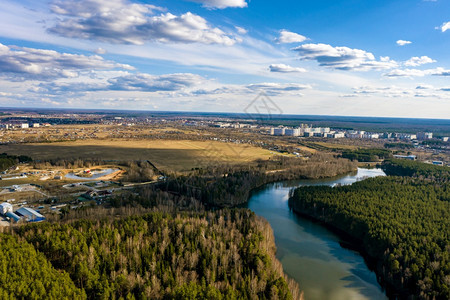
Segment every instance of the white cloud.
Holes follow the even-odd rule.
[[[98,48],[94,50],[95,53],[101,55],[105,54],[108,52],[104,49],[102,48]]]
[[[56,52],[58,51],[21,47],[14,46],[9,47],[0,43],[0,74],[12,81],[22,81],[27,79],[36,80],[48,80],[58,78],[70,78],[77,77],[79,71],[93,69],[111,69],[118,68],[131,70],[133,67],[124,64],[120,64],[110,61],[105,60],[101,57],[96,55],[89,56]]]
[[[443,32],[447,32],[445,31],[450,30],[450,22],[446,22],[444,23],[440,26],[435,28],[438,29],[439,31],[439,29]]]
[[[435,88],[431,85],[423,84],[419,85],[415,88],[417,89],[421,89],[422,90],[427,89],[431,89]]]
[[[182,73],[162,75],[155,75],[145,74],[133,74],[110,79],[108,81],[110,90],[135,91],[151,92],[164,91],[175,91],[182,90],[186,88],[201,84],[204,79],[199,75],[188,73]]]
[[[427,75],[442,76],[450,76],[450,70],[446,70],[442,68],[438,67],[440,68],[430,69],[421,70],[417,69],[395,69],[387,73],[383,74],[383,76],[390,77],[422,77]]]
[[[275,42],[280,43],[300,43],[308,39],[305,36],[292,32],[286,30],[282,30],[280,31],[280,35],[276,40],[275,38]]]
[[[250,94],[253,95],[257,95],[258,93],[263,92],[269,96],[293,95],[298,96],[302,96],[299,91],[312,89],[312,86],[307,84],[289,83],[277,83],[267,82],[265,83],[261,83],[245,85],[224,85],[217,88],[208,90],[206,89],[200,89],[192,92],[192,94],[197,95],[246,95]]]
[[[44,94],[69,94],[78,93],[107,91],[150,92],[166,92],[181,91],[201,84],[205,79],[199,75],[188,73],[181,73],[158,75],[152,75],[144,73],[138,73],[136,74],[126,74],[110,78],[101,78],[98,80],[92,81],[60,82],[42,83],[29,90],[32,92]]]
[[[441,68],[437,68],[432,70],[431,75],[438,76],[450,76],[450,69],[446,69],[448,70]]]
[[[293,67],[288,65],[282,64],[273,64],[269,66],[270,73],[271,72],[290,73],[300,72],[301,73],[306,72],[306,69],[297,67]]]
[[[426,75],[430,75],[432,74],[429,70],[409,69],[395,69],[385,74],[383,74],[383,76],[390,77],[422,77]]]
[[[249,31],[244,28],[237,26],[235,26],[236,29],[239,34],[247,34],[248,32]]]
[[[232,45],[236,43],[236,39],[228,35],[219,28],[211,27],[205,19],[190,12],[177,16],[170,13],[163,13],[155,16],[153,11],[162,10],[156,6],[132,3],[122,0],[103,1],[99,0],[84,0],[80,1],[66,0],[54,2],[52,6],[52,11],[66,18],[58,19],[55,25],[47,30],[51,33],[66,37],[91,40],[96,40],[116,44],[132,44],[141,45],[148,41],[155,41],[163,43],[194,43]]]
[[[260,91],[262,90],[269,94],[278,94],[284,92],[294,92],[307,89],[312,89],[312,86],[307,84],[289,83],[260,83],[256,84],[252,84],[245,86],[249,89],[253,91]]]
[[[413,43],[411,41],[403,40],[397,40],[397,45],[402,46],[409,44]]]
[[[427,56],[422,56],[420,57],[413,57],[404,63],[405,66],[415,67],[418,66],[425,64],[432,63],[436,62],[436,61]]]
[[[364,96],[368,97],[379,96],[389,98],[405,98],[420,97],[444,99],[449,99],[450,97],[441,91],[445,91],[446,88],[436,89],[431,86],[418,87],[414,88],[407,87],[391,86],[361,86],[353,88],[353,95]]]
[[[213,8],[222,9],[231,7],[240,8],[247,7],[247,4],[245,0],[187,0],[189,1],[203,4],[203,7],[215,9]]]
[[[363,71],[385,69],[396,67],[399,64],[387,57],[381,57],[379,61],[377,61],[372,53],[357,49],[353,49],[346,47],[336,47],[326,44],[307,44],[291,49],[299,53],[300,57],[305,60],[315,60],[320,64],[318,65],[341,70],[358,70]]]
[[[51,98],[45,97],[40,99],[43,103],[54,105],[52,106],[57,105],[57,106],[61,105],[61,103],[50,99]]]

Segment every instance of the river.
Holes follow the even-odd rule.
[[[339,177],[317,180],[308,180],[286,181],[268,184],[253,191],[248,203],[248,208],[269,221],[274,233],[277,250],[277,257],[281,262],[286,273],[292,278],[298,282],[306,300],[319,300],[384,299],[388,299],[377,281],[375,273],[368,268],[362,256],[357,252],[341,246],[342,239],[321,225],[299,216],[289,210],[288,203],[289,190],[294,187],[312,185],[323,185],[350,184],[368,177],[385,176],[384,172],[380,169],[364,169],[360,168],[355,173]]]

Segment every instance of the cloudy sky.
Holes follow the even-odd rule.
[[[50,107],[152,110],[242,112],[261,93],[267,95],[284,113],[300,114],[450,118],[450,0],[323,0],[319,1],[287,0],[164,0],[145,1],[127,0],[16,0],[2,0],[0,12],[0,107]]]

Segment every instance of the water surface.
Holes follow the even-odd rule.
[[[350,184],[368,177],[385,176],[384,172],[380,169],[360,169],[352,174],[336,178],[317,180],[308,180],[286,181],[268,184],[259,189],[253,191],[247,206],[258,215],[267,219],[273,229],[277,248],[277,257],[281,262],[286,273],[292,278],[298,282],[306,300],[325,300],[329,299],[338,300],[365,299],[387,299],[376,279],[375,273],[369,270],[363,258],[355,251],[344,248],[340,245],[341,239],[321,225],[299,216],[289,210],[288,203],[289,190],[294,187],[310,185],[326,185],[333,186],[337,184]]]
[[[105,169],[101,170],[95,170],[91,172],[92,176],[88,177],[78,176],[72,172],[65,175],[65,177],[69,179],[80,180],[95,180],[99,178],[104,176],[109,175],[119,170],[117,169]]]

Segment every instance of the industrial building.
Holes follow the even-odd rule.
[[[393,154],[394,158],[401,159],[412,160],[416,160],[417,157],[414,155],[406,155],[408,156],[402,155],[394,155]]]
[[[45,217],[36,211],[30,208],[24,207],[20,207],[15,213],[20,216],[27,220],[29,222],[37,222],[45,220]]]
[[[13,210],[13,206],[9,203],[5,202],[0,204],[0,214],[5,215],[9,212],[12,212]]]
[[[11,220],[15,222],[19,222],[21,219],[21,217],[16,214],[15,213],[10,211],[11,212],[8,212],[4,215],[7,217]]]

